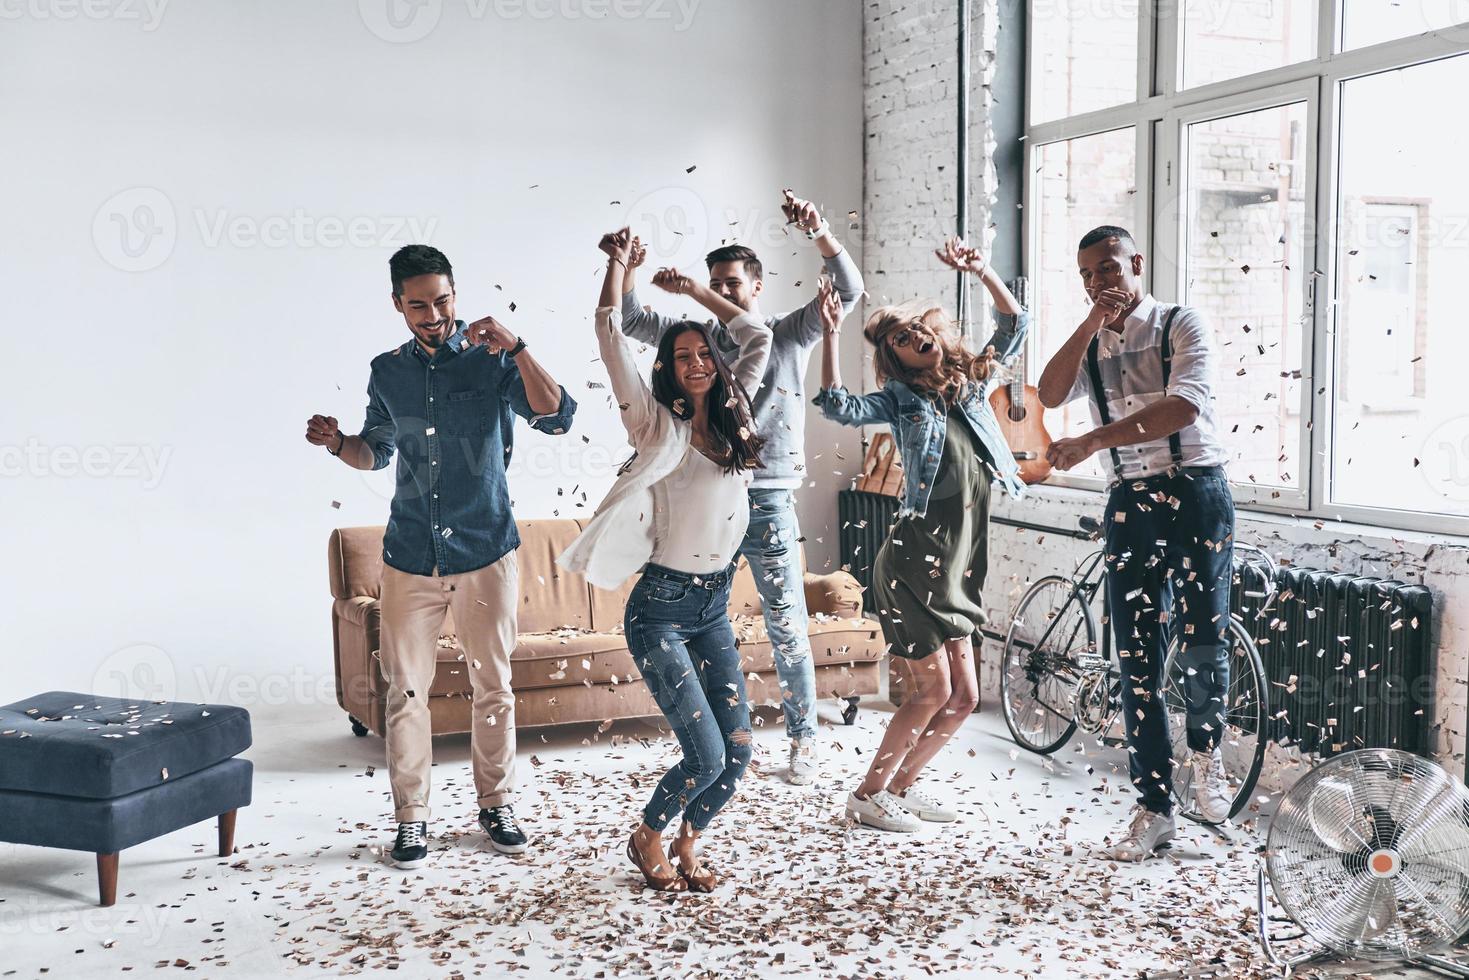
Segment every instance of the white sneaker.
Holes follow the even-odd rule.
[[[1101,849],[1103,853],[1115,860],[1136,862],[1151,856],[1154,852],[1167,846],[1176,833],[1176,826],[1172,816],[1150,811],[1141,806],[1135,806],[1133,810],[1125,837],[1116,843]]]
[[[921,820],[931,822],[944,823],[957,821],[959,817],[958,813],[942,805],[931,797],[915,787],[911,787],[902,794],[889,794],[905,809]]]
[[[1193,773],[1193,793],[1197,810],[1205,823],[1220,824],[1229,818],[1235,795],[1230,786],[1223,766],[1221,750],[1217,747],[1212,752],[1198,751],[1191,752],[1191,765]]]
[[[921,827],[921,821],[901,805],[897,797],[884,790],[874,794],[866,800],[860,799],[854,792],[849,794],[846,806],[846,814],[849,819],[861,824],[883,830],[906,833],[917,832]]]
[[[811,737],[791,739],[789,762],[785,775],[787,782],[796,785],[809,785],[815,782],[818,774],[817,767],[817,754],[815,740]]]

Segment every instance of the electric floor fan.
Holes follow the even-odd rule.
[[[1258,872],[1259,938],[1268,961],[1287,978],[1302,964],[1327,959],[1407,962],[1469,979],[1469,966],[1442,956],[1469,928],[1469,791],[1434,762],[1394,749],[1367,749],[1344,753],[1319,765],[1297,782],[1283,798],[1269,829]],[[1321,948],[1290,959],[1280,955],[1272,944],[1267,913],[1267,878],[1275,899],[1292,921]]]

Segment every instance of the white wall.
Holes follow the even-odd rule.
[[[52,688],[218,698],[248,705],[332,699],[325,543],[331,527],[384,522],[391,474],[359,475],[302,440],[310,413],[334,413],[349,430],[361,423],[369,359],[408,337],[389,301],[387,258],[399,244],[426,239],[456,264],[461,317],[494,313],[520,332],[582,405],[572,436],[552,441],[519,428],[512,491],[521,518],[588,513],[609,484],[624,436],[601,390],[590,324],[602,264],[596,237],[628,220],[647,235],[662,225],[650,262],[701,271],[706,249],[735,236],[761,250],[769,273],[766,309],[785,309],[808,298],[820,261],[813,248],[783,235],[778,192],[788,185],[824,204],[838,229],[861,201],[861,6],[844,0],[426,0],[286,0],[151,2],[41,0],[6,6],[0,44],[0,120],[5,228],[0,255],[10,352],[0,367],[0,490],[4,496],[0,621],[7,653],[0,702]],[[836,486],[818,480],[809,530],[816,565],[835,555],[835,534],[821,524]],[[676,313],[681,305],[645,289],[644,298]],[[392,2],[405,17],[395,30],[383,14]],[[582,511],[556,490],[586,492]]]

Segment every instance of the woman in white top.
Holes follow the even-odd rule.
[[[619,323],[622,286],[633,244],[628,228],[604,236],[599,246],[610,256],[595,325],[600,350],[635,453],[583,532],[557,561],[602,588],[614,589],[640,570],[642,575],[629,596],[624,623],[629,650],[649,690],[668,719],[683,751],[683,758],[663,775],[626,847],[629,858],[654,890],[713,890],[717,877],[697,858],[696,841],[716,813],[731,798],[752,754],[750,717],[740,660],[727,611],[735,557],[748,523],[747,483],[761,463],[748,396],[765,372],[772,332],[758,319],[674,270],[660,270],[652,282],[671,292],[688,293],[726,322],[741,351],[732,366],[724,363],[704,326],[689,320],[674,326],[661,337],[650,387],[639,372]],[[668,852],[678,872],[664,858],[661,837],[668,824],[682,813],[682,825]]]

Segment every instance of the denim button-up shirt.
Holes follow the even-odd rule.
[[[936,479],[946,440],[946,416],[941,405],[921,394],[902,381],[889,379],[881,390],[868,395],[853,395],[844,388],[823,389],[813,401],[828,419],[851,426],[888,423],[897,444],[905,475],[900,515],[925,515],[932,487]],[[988,395],[1000,379],[995,371],[983,384],[971,386],[966,397],[954,407],[966,416],[976,435],[994,462],[1000,481],[1012,497],[1020,497],[1024,491],[1017,464],[989,404]],[[1005,361],[1019,351],[1029,326],[1027,310],[1015,316],[996,314],[999,327],[986,345],[995,347],[997,361]]]
[[[510,505],[505,473],[513,445],[513,411],[543,433],[567,433],[577,406],[562,387],[556,413],[535,415],[527,400],[525,385],[516,363],[503,352],[491,355],[485,346],[468,344],[464,321],[456,321],[456,332],[431,357],[415,339],[372,360],[365,421],[360,437],[374,450],[374,469],[385,468],[397,451],[396,486],[384,540],[384,562],[400,571],[420,575],[463,573],[490,565],[519,546],[520,541]]]

